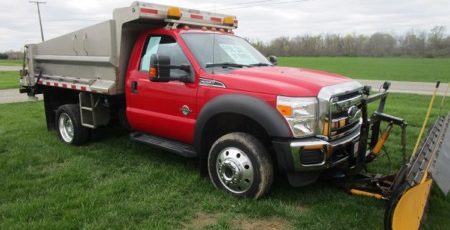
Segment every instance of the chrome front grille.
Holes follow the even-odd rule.
[[[320,114],[319,130],[323,137],[324,136],[331,140],[335,140],[345,136],[360,128],[361,116],[361,111],[358,105],[360,104],[362,97],[361,91],[362,85],[355,81],[351,81],[342,84],[326,87],[319,92]]]
[[[350,133],[359,127],[360,123],[361,115],[361,109],[357,106],[360,104],[362,96],[360,92],[356,91],[355,92],[345,93],[347,94],[332,97],[330,101],[330,114],[328,120],[329,124],[329,130],[328,137],[332,140],[337,139],[346,135]]]

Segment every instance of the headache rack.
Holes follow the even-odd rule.
[[[233,16],[183,8],[140,2],[134,2],[128,7],[114,9],[112,19],[97,24],[38,44],[32,44],[26,45],[26,62],[22,71],[20,83],[22,92],[26,92],[31,96],[37,93],[36,88],[37,84],[49,86],[110,95],[122,94],[124,90],[124,79],[133,45],[139,34],[148,29],[165,27],[170,29],[174,29],[183,26],[230,32],[237,27],[237,19]]]

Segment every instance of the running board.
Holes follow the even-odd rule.
[[[139,142],[160,148],[161,149],[172,152],[178,155],[188,158],[193,158],[197,157],[197,154],[194,148],[190,145],[175,141],[164,138],[137,132],[135,132],[130,134],[130,138],[135,141]]]

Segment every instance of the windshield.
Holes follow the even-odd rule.
[[[272,64],[267,59],[246,41],[244,39],[234,36],[224,34],[202,33],[183,33],[182,37],[201,66],[205,69],[214,67],[233,68],[240,68],[250,66],[267,66]]]

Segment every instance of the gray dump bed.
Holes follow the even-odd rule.
[[[113,11],[113,19],[37,44],[26,45],[26,61],[27,69],[21,78],[21,87],[31,87],[36,84],[40,84],[77,90],[91,91],[103,94],[115,95],[124,93],[125,74],[132,48],[137,37],[142,31],[153,28],[166,26],[171,20],[167,19],[167,6],[140,2],[134,2],[130,7],[118,8]],[[206,18],[217,27],[221,27],[221,22],[217,22],[217,18],[222,18],[226,15],[215,14],[194,10],[181,8],[182,16],[177,22],[188,21],[192,24],[200,25]],[[203,16],[201,21],[189,16],[195,13]]]

